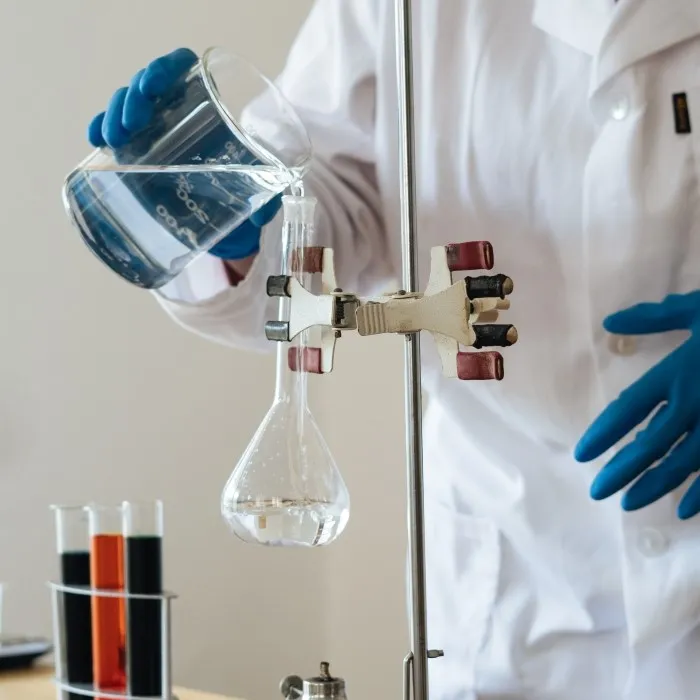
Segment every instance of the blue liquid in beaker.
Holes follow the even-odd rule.
[[[96,153],[68,177],[63,192],[64,202],[85,243],[99,259],[127,281],[145,289],[157,289],[172,280],[194,259],[233,232],[255,212],[297,180],[300,174],[286,168],[259,148],[233,123],[224,118],[199,78],[195,76],[164,103],[151,124],[127,145],[113,152],[104,149]]]
[[[149,289],[159,288],[173,279],[197,256],[214,245],[292,183],[295,179],[289,172],[265,166],[169,166],[155,169],[136,167],[111,171],[84,170],[76,171],[67,184],[65,194],[72,215],[88,247],[105,263],[121,276],[137,286]]]

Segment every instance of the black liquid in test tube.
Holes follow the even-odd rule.
[[[73,686],[86,686],[89,690],[93,683],[92,626],[91,596],[75,593],[62,593],[61,598],[64,614],[64,642],[65,676],[64,681]],[[90,587],[90,547],[88,518],[83,507],[70,507],[54,506],[54,510],[56,521],[57,549],[60,560],[61,576],[61,583],[67,586],[86,588]],[[68,693],[69,700],[81,700],[85,696],[74,693]]]
[[[162,541],[163,537],[163,507],[161,502],[148,503],[124,503],[124,527],[126,558],[126,589],[129,594],[160,595],[163,591]],[[162,602],[158,599],[139,599],[127,598],[127,681],[129,694],[138,697],[162,697],[162,664],[164,652],[162,634]]]

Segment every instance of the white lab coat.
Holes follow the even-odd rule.
[[[596,504],[588,496],[589,484],[604,460],[583,467],[572,459],[572,448],[589,423],[617,394],[678,344],[681,335],[642,338],[633,346],[612,342],[600,328],[604,315],[635,303],[700,288],[700,2],[693,0],[515,0],[423,0],[415,4],[418,186],[421,280],[427,281],[430,246],[452,241],[488,239],[496,246],[496,271],[512,275],[516,286],[507,320],[520,327],[520,343],[506,352],[506,376],[503,382],[469,383],[443,379],[430,340],[424,342],[424,383],[431,399],[425,422],[425,451],[430,645],[446,650],[444,659],[431,661],[431,687],[435,700],[660,700],[699,700],[700,691],[700,517],[682,524],[675,516],[678,493],[636,514],[623,514],[616,499]],[[370,294],[400,270],[397,129],[393,3],[388,0],[319,0],[296,43],[280,83],[306,122],[318,156],[306,184],[320,201],[319,236],[335,250],[342,288]],[[279,233],[270,227],[252,272],[238,288],[227,288],[220,261],[204,256],[165,292],[164,308],[182,325],[211,339],[238,347],[265,348],[264,321],[276,316],[262,292],[267,275],[279,273]],[[671,95],[686,92],[693,133],[676,134]]]

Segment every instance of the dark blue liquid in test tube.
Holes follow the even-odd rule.
[[[162,672],[163,656],[166,652],[162,635],[162,621],[163,609],[161,599],[132,599],[127,600],[127,682],[129,694],[142,698],[162,697]],[[124,527],[126,558],[126,589],[129,594],[158,595],[163,594],[163,567],[162,552],[163,530],[163,504],[159,501],[149,503],[124,503]]]
[[[61,602],[63,606],[65,626],[64,631],[65,648],[64,652],[65,664],[63,680],[71,685],[91,687],[93,682],[92,625],[91,596],[74,593],[61,593]],[[60,559],[61,583],[73,587],[90,587],[90,547],[88,517],[83,507],[55,506],[53,510],[55,514],[57,542],[57,551]],[[68,693],[69,700],[80,700],[86,696]]]

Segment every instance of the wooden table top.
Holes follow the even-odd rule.
[[[0,673],[0,700],[56,700],[56,691],[53,681],[53,669],[44,667],[30,671],[14,673]],[[179,700],[233,700],[233,699],[207,693],[182,689],[175,689],[175,693]]]

